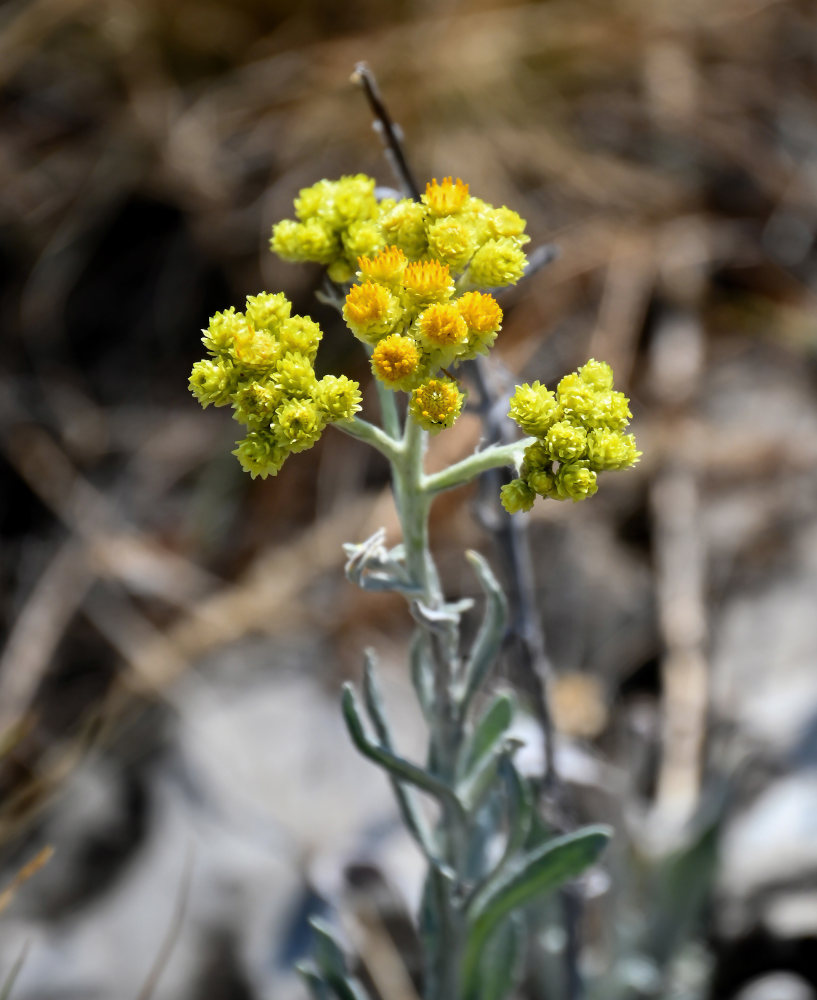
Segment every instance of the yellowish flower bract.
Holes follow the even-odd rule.
[[[525,484],[532,493],[544,497],[578,501],[593,495],[598,490],[597,473],[615,469],[625,469],[635,464],[640,457],[633,435],[623,433],[631,416],[627,397],[613,389],[613,372],[606,363],[592,359],[574,373],[564,376],[554,393],[538,382],[518,386],[510,401],[509,415],[524,431],[538,440],[526,448],[520,478],[513,482]],[[526,495],[518,485],[511,491],[503,492],[503,504],[509,512],[526,508],[520,505]]]
[[[409,199],[404,199],[385,209],[380,219],[381,230],[386,241],[402,250],[409,260],[417,260],[428,252],[428,241],[425,228],[427,212],[424,206]]]
[[[329,421],[347,422],[353,419],[356,412],[360,410],[362,399],[358,383],[344,375],[337,376],[326,375],[317,384],[316,397],[326,414]]]

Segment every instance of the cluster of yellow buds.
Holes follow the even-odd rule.
[[[515,284],[523,274],[527,261],[523,247],[529,240],[522,217],[506,207],[497,208],[469,194],[469,186],[457,178],[429,182],[420,201],[387,198],[377,202],[374,179],[361,174],[332,181],[324,180],[301,190],[294,204],[297,220],[285,220],[273,226],[271,249],[285,260],[318,262],[327,267],[330,279],[343,285],[353,279],[358,257],[372,257],[387,245],[399,248],[409,261],[439,261],[456,277],[460,288],[487,289]]]
[[[433,433],[451,425],[461,410],[464,397],[451,377],[439,374],[449,366],[487,351],[495,339],[502,320],[502,311],[492,295],[472,290],[455,298],[455,286],[448,266],[437,260],[409,261],[401,249],[390,245],[373,257],[360,257],[356,283],[346,295],[343,315],[349,329],[371,349],[371,365],[374,376],[389,389],[411,392],[410,413],[421,426]]]
[[[530,239],[524,232],[526,223],[517,213],[505,207],[497,208],[470,194],[468,185],[458,178],[446,177],[440,184],[435,179],[428,184],[420,202],[404,199],[399,201],[385,200],[380,203],[380,226],[385,242],[401,249],[410,260],[436,260],[447,266],[452,274],[459,277],[459,286],[486,289],[515,284],[523,275],[527,260],[522,248]]]
[[[527,261],[523,247],[529,240],[522,217],[506,207],[497,208],[470,195],[468,186],[458,178],[429,182],[420,201],[375,198],[375,181],[361,174],[334,181],[323,181],[301,190],[295,202],[296,220],[285,220],[274,227],[270,247],[282,258],[294,261],[308,260],[324,264],[332,281],[343,284],[356,280],[347,293],[342,314],[349,328],[370,349],[373,374],[386,387],[411,393],[410,413],[421,426],[433,433],[450,426],[461,412],[464,396],[446,368],[487,351],[495,341],[503,314],[493,295],[480,290],[515,284],[524,272]]]
[[[356,269],[356,262],[359,256],[377,253],[385,244],[379,225],[380,208],[374,193],[376,182],[365,174],[341,177],[338,181],[322,180],[308,188],[302,189],[294,203],[297,220],[283,220],[273,227],[270,248],[284,260],[296,262],[317,262],[327,267],[330,279],[341,284],[351,281]]]
[[[613,389],[613,374],[609,364],[591,359],[576,372],[565,376],[559,383],[555,393],[536,382],[519,386],[511,399],[509,415],[528,434],[538,439],[525,450],[520,477],[503,487],[500,498],[508,513],[531,509],[537,495],[561,500],[570,499],[577,501],[593,495],[597,489],[597,472],[631,467],[640,458],[633,435],[624,433],[631,416],[628,397]]]
[[[358,384],[344,376],[325,376],[318,381],[313,366],[322,333],[319,326],[307,317],[291,316],[291,304],[282,293],[248,296],[244,314],[231,308],[212,317],[202,340],[210,356],[195,364],[188,384],[203,407],[233,405],[235,419],[246,427],[248,432],[235,451],[243,468],[254,476],[276,475],[289,454],[312,448],[329,422],[352,420],[360,405],[361,397]]]

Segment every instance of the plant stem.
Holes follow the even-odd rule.
[[[423,479],[423,488],[430,493],[436,493],[462,485],[469,482],[482,472],[494,468],[510,465],[515,465],[520,461],[525,448],[537,441],[532,436],[507,444],[495,444],[475,453],[443,470]]]
[[[375,378],[375,386],[380,405],[384,431],[395,440],[400,439],[401,431],[400,419],[396,402],[396,393],[385,386],[379,380]]]
[[[464,905],[463,865],[467,854],[467,830],[463,812],[455,802],[443,801],[436,833],[441,857],[452,873],[435,896],[436,918],[442,938],[436,951],[436,968],[428,970],[426,1000],[459,1000],[461,993],[461,971],[466,932]],[[395,496],[402,525],[407,570],[422,592],[421,604],[426,612],[445,612],[445,601],[436,567],[429,546],[428,521],[433,494],[423,471],[427,435],[409,416],[406,420],[401,452],[393,467]],[[425,630],[433,657],[433,703],[430,724],[430,769],[445,783],[453,787],[465,732],[463,713],[456,684],[457,676],[458,618],[442,619],[439,626],[430,624],[428,616],[418,615],[418,628]]]
[[[362,419],[357,417],[350,421],[337,421],[334,426],[348,435],[355,438],[366,442],[386,457],[392,465],[400,459],[403,447],[402,443],[383,431],[378,427]]]

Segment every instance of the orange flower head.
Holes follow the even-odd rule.
[[[469,197],[469,186],[458,177],[455,182],[451,177],[445,177],[441,183],[437,182],[436,178],[427,184],[423,200],[431,212],[437,215],[450,215],[461,211],[467,204]]]
[[[391,285],[400,285],[406,264],[406,257],[402,250],[394,246],[388,246],[372,258],[364,257],[358,257],[359,276],[363,279],[380,284]]]
[[[403,277],[403,287],[408,295],[413,299],[426,302],[443,301],[448,300],[453,292],[453,287],[448,266],[436,260],[414,262],[407,264]]]
[[[494,332],[499,329],[503,316],[502,310],[492,295],[476,291],[465,293],[457,302],[457,307],[470,332],[478,334],[486,334]]]
[[[421,352],[412,338],[398,334],[392,334],[379,341],[373,351],[371,358],[372,370],[378,379],[393,388],[404,388],[418,372],[421,362]]]
[[[389,303],[388,291],[373,282],[368,281],[363,284],[354,285],[350,290],[346,298],[345,312],[348,312],[348,318],[361,325],[382,319],[388,311]]]
[[[461,343],[468,337],[468,328],[466,322],[462,317],[454,304],[432,304],[418,318],[417,325],[418,331],[422,340],[432,347],[444,347]]]

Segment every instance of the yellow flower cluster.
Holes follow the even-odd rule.
[[[273,228],[271,249],[287,261],[315,261],[326,266],[331,280],[350,285],[342,312],[349,329],[370,349],[373,375],[388,388],[413,393],[409,411],[422,426],[433,433],[451,425],[461,410],[464,397],[445,368],[487,351],[495,341],[503,316],[496,299],[482,290],[517,283],[528,263],[523,248],[529,240],[522,217],[506,207],[497,208],[470,195],[468,185],[458,178],[429,181],[421,201],[375,198],[375,181],[361,174],[334,181],[323,180],[301,191],[295,202],[296,220],[283,220]]]
[[[330,279],[341,284],[351,280],[356,270],[356,261],[359,256],[376,253],[385,243],[379,227],[380,208],[374,193],[375,181],[366,175],[343,176],[337,181],[322,180],[308,188],[302,189],[294,204],[297,220],[283,220],[273,227],[270,249],[285,260],[296,262],[313,261],[327,266]]]
[[[469,186],[459,179],[447,177],[440,184],[435,179],[428,183],[420,203],[408,199],[380,202],[380,225],[385,243],[398,247],[412,260],[435,259],[447,266],[452,274],[459,277],[459,287],[495,288],[517,283],[524,272],[527,260],[522,248],[530,239],[524,232],[526,223],[517,213],[505,207],[497,208],[469,194]]]
[[[449,366],[487,351],[495,339],[502,320],[502,312],[496,300],[488,293],[469,291],[455,299],[455,287],[448,266],[436,260],[409,262],[402,250],[391,245],[373,257],[360,257],[357,282],[348,292],[342,314],[350,330],[371,349],[371,366],[375,377],[389,389],[413,392],[410,413],[424,428],[434,432],[450,426],[460,413],[464,397],[449,375],[443,381],[439,374]]]
[[[254,476],[276,475],[289,454],[312,448],[329,422],[351,420],[360,406],[359,384],[343,376],[316,378],[313,365],[322,333],[319,326],[307,317],[291,316],[291,304],[282,293],[248,296],[244,314],[231,308],[212,317],[202,340],[211,356],[195,364],[188,384],[203,407],[233,405],[235,419],[246,426],[248,432],[235,451],[243,468]]]
[[[422,201],[387,199],[376,201],[374,180],[362,174],[331,181],[323,180],[301,191],[295,202],[296,220],[284,220],[273,227],[271,249],[285,260],[318,262],[327,267],[330,279],[341,284],[352,281],[358,257],[373,257],[386,245],[400,249],[408,261],[440,261],[458,281],[459,288],[490,289],[517,283],[528,261],[522,248],[530,239],[524,232],[526,223],[517,213],[503,206],[499,208],[469,194],[469,186],[459,179],[428,182]]]
[[[538,439],[526,449],[520,477],[502,488],[501,501],[509,513],[531,509],[536,495],[562,500],[582,500],[597,492],[597,472],[630,467],[637,462],[641,453],[637,450],[634,436],[624,432],[632,415],[627,397],[613,389],[613,372],[606,363],[591,359],[576,372],[565,376],[560,382],[555,393],[536,382],[519,386],[510,402],[509,416],[528,434]]]

